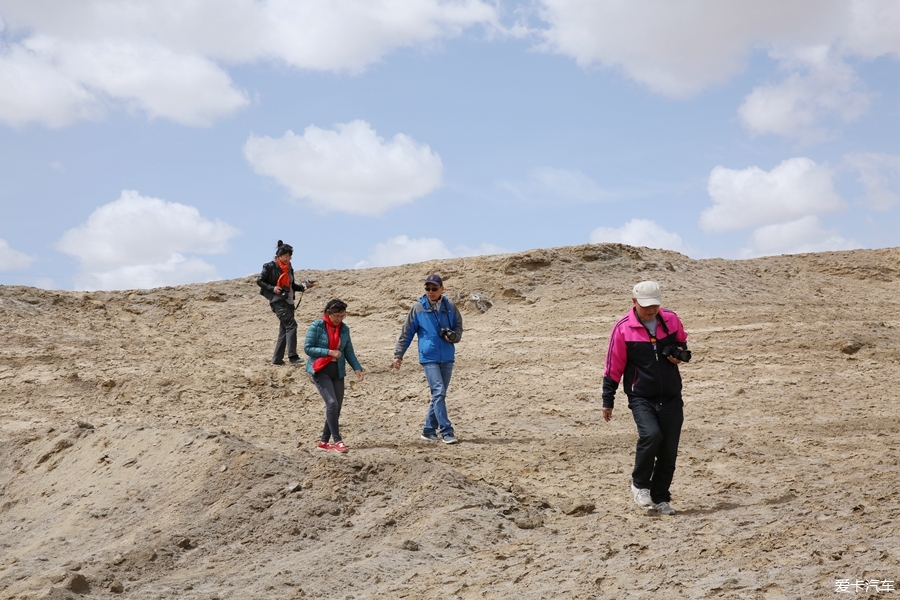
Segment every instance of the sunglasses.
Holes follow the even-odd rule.
[[[441,288],[438,287],[430,286],[425,286],[425,290],[431,292],[437,291]]]

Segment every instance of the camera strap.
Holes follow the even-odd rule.
[[[448,328],[452,328],[452,323],[451,323],[449,307],[446,308],[446,311],[442,310],[445,308],[445,299],[442,295],[440,300],[439,305],[435,311],[430,311],[435,322],[437,328],[438,334],[442,328],[443,330],[442,321],[442,314],[446,313],[448,317]]]
[[[666,338],[670,333],[661,315],[658,312],[656,316],[657,326],[658,326],[657,331],[660,326],[665,334]],[[638,317],[638,321],[640,321],[642,325],[647,332],[649,337],[652,344],[656,345],[658,341],[658,336],[653,334],[644,322]]]

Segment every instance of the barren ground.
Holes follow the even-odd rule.
[[[298,313],[301,337],[330,297],[345,299],[356,352],[369,375],[363,384],[350,377],[341,423],[348,455],[314,450],[324,417],[323,403],[301,368],[268,364],[278,324],[251,278],[131,292],[58,292],[0,286],[0,598],[259,599],[302,598],[889,598],[900,593],[900,503],[897,498],[900,409],[896,387],[900,373],[900,249],[796,255],[743,261],[693,260],[674,252],[603,244],[354,271],[297,272],[321,282],[304,297]],[[673,489],[674,518],[647,513],[634,504],[628,492],[636,432],[622,393],[610,424],[600,417],[600,390],[606,343],[612,324],[629,309],[632,284],[654,278],[664,287],[664,305],[680,313],[695,359],[683,368],[686,419]],[[443,274],[448,297],[458,298],[466,326],[447,403],[461,443],[450,447],[418,439],[429,395],[413,346],[400,373],[389,368],[401,321],[431,271]],[[838,580],[892,582],[895,590],[837,592]],[[494,305],[483,313],[471,295],[489,296]]]

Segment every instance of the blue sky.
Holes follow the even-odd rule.
[[[256,273],[281,239],[295,246],[294,268],[350,268],[607,241],[677,250],[692,257],[742,258],[772,254],[900,246],[900,4],[892,0],[716,0],[654,1],[542,0],[521,3],[478,0],[120,0],[0,0],[0,283],[63,289],[127,289],[225,279]]]

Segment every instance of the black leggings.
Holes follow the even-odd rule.
[[[313,381],[324,400],[326,408],[325,415],[325,423],[321,438],[321,442],[328,442],[330,437],[335,443],[342,440],[339,430],[339,420],[345,389],[344,378],[338,377],[337,362],[332,362],[313,376]]]

